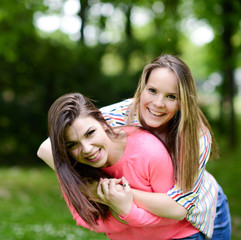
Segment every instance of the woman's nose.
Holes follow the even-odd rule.
[[[154,102],[153,102],[156,107],[165,107],[165,102],[163,96],[159,96],[155,98]]]
[[[82,142],[82,151],[84,154],[89,153],[91,153],[92,147],[92,145],[88,143],[84,142],[83,144]]]

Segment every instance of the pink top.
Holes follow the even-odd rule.
[[[127,179],[131,187],[144,191],[166,193],[174,184],[173,167],[171,159],[167,151],[159,139],[158,139],[148,132],[134,127],[125,127],[124,130],[128,133],[126,147],[122,157],[118,162],[111,166],[106,168],[101,169],[116,178],[121,178],[123,175]],[[176,238],[183,238],[199,232],[185,219],[181,221],[158,217],[138,207],[133,202],[132,208],[129,214],[123,218],[120,216],[128,225],[122,223],[115,219],[111,214],[107,220],[98,220],[98,226],[94,229],[86,224],[71,206],[69,206],[71,212],[78,225],[88,228],[97,232],[104,232],[111,240],[140,240],[144,239],[161,240]]]

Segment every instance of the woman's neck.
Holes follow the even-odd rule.
[[[146,125],[144,121],[141,121],[141,124],[144,129],[146,129],[152,133],[160,139],[165,143],[167,142],[167,141],[168,125],[166,124],[157,128],[153,128],[147,125],[147,123]]]
[[[151,133],[152,132],[158,137],[165,143],[167,142],[167,138],[168,128],[167,126],[162,126],[164,127],[154,128],[150,128]]]

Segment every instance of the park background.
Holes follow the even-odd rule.
[[[95,100],[98,108],[133,96],[143,67],[158,55],[165,53],[177,55],[189,65],[198,87],[200,105],[208,118],[214,131],[220,150],[220,159],[209,162],[207,168],[215,177],[223,188],[229,200],[232,222],[232,240],[241,239],[241,146],[240,142],[241,130],[241,2],[228,0],[178,0],[166,1],[142,0],[138,1],[128,0],[113,1],[95,0],[17,0],[13,1],[1,0],[0,5],[0,143],[0,238],[4,240],[42,240],[63,239],[67,240],[84,239],[107,239],[103,234],[96,234],[76,226],[60,193],[55,173],[44,164],[36,155],[38,147],[47,136],[47,112],[54,99],[67,92],[80,92]]]

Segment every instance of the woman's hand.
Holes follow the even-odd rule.
[[[101,179],[97,188],[97,193],[99,197],[103,202],[103,203],[107,205],[115,212],[123,217],[124,217],[129,214],[130,211],[132,206],[133,200],[133,194],[129,185],[127,181],[123,176],[121,179]]]
[[[100,198],[97,193],[97,189],[99,184],[99,182],[95,180],[90,182],[87,182],[87,187],[88,189],[91,193],[91,195],[87,193],[88,192],[82,190],[83,193],[87,196],[88,196],[89,199],[95,202],[96,202],[100,203],[105,204],[105,202],[103,202]]]

